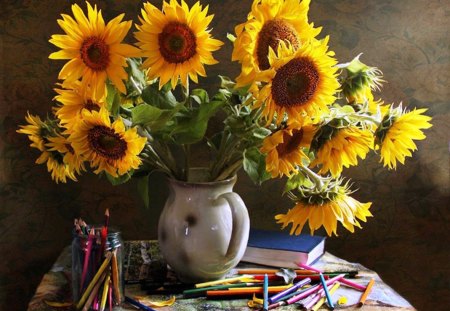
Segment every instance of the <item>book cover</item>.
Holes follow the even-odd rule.
[[[288,268],[298,268],[297,263],[311,264],[323,255],[325,250],[325,237],[319,236],[313,236],[305,234],[295,235],[291,235],[287,232],[256,229],[251,229],[250,232],[247,248],[241,261],[255,263],[270,266]]]

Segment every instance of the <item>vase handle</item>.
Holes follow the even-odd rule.
[[[242,257],[245,251],[247,245],[250,226],[249,216],[245,204],[239,195],[233,192],[230,192],[219,195],[223,198],[228,202],[232,213],[232,223],[233,227],[232,231],[229,245],[225,256],[227,260],[234,261],[234,259],[238,259],[237,260],[236,264]]]

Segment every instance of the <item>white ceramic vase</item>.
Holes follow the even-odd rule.
[[[236,176],[230,179],[216,182],[184,182],[171,179],[168,181],[170,193],[160,217],[158,227],[158,240],[161,251],[170,268],[174,270],[181,281],[189,283],[218,279],[224,276],[227,272],[238,264],[244,253],[247,245],[249,232],[249,218],[247,208],[239,195],[233,192],[233,187],[236,181]],[[196,175],[194,170],[191,175]]]

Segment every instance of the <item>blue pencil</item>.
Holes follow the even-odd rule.
[[[127,296],[125,296],[125,301],[136,307],[137,307],[142,310],[149,311],[156,311],[156,310],[152,308],[142,304],[139,302]]]
[[[263,309],[264,311],[268,311],[268,275],[266,274],[264,275],[263,292]]]
[[[331,297],[328,290],[327,285],[324,278],[322,273],[320,273],[320,278],[325,294],[328,304],[331,309],[334,309],[334,307],[333,303],[331,299]]]

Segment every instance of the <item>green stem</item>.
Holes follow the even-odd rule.
[[[317,189],[322,189],[324,185],[324,181],[323,180],[324,178],[317,174],[307,167],[305,166],[299,166],[299,169],[306,175],[310,178],[310,180],[314,182],[316,190]]]
[[[217,177],[213,180],[216,181],[218,181],[223,180],[232,176],[239,170],[242,165],[243,161],[243,159],[239,159],[239,160],[233,163],[226,169]]]

